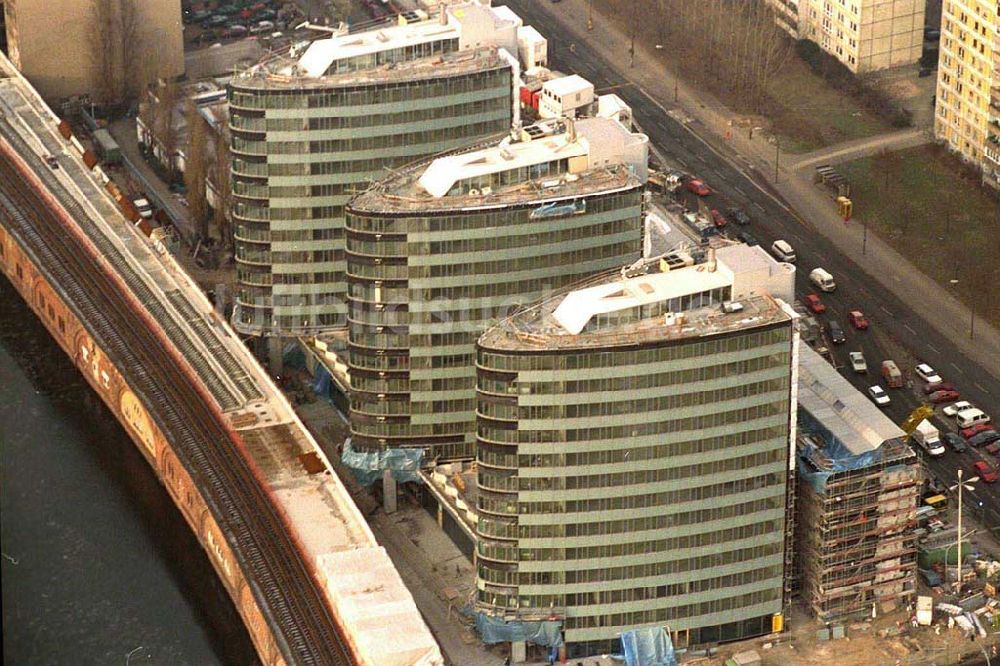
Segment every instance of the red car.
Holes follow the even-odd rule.
[[[699,179],[692,179],[687,182],[686,187],[689,191],[701,197],[709,196],[713,191],[705,184],[705,182]]]
[[[974,474],[979,476],[985,483],[993,483],[997,481],[998,475],[995,469],[988,463],[986,461],[980,460],[973,463],[973,470]]]
[[[823,304],[818,295],[811,293],[806,295],[803,299],[807,308],[814,313],[818,314],[825,312],[826,308],[825,304]]]
[[[950,390],[936,390],[928,396],[929,401],[934,404],[938,404],[956,401],[961,397],[960,393],[958,391]]]
[[[721,212],[715,209],[711,209],[710,213],[712,217],[713,222],[717,228],[721,228],[725,226],[728,222],[726,218],[721,214]]]
[[[977,434],[986,430],[989,430],[993,428],[992,424],[984,423],[979,423],[967,428],[961,430],[961,434],[964,438],[969,439],[973,437]]]
[[[937,382],[926,384],[923,389],[924,394],[929,394],[940,391],[955,391],[957,390],[954,385],[949,382]]]
[[[853,310],[848,313],[849,322],[856,330],[864,330],[869,328],[869,322],[861,310]]]
[[[983,450],[992,455],[997,455],[1000,450],[1000,441],[994,441],[984,446]]]

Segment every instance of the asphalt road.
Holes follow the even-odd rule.
[[[883,359],[894,359],[914,386],[890,391],[891,403],[884,411],[899,424],[921,403],[923,382],[912,372],[915,364],[923,361],[933,366],[945,380],[954,383],[964,398],[1000,419],[1000,378],[996,367],[988,371],[961,354],[950,340],[936,332],[924,317],[928,314],[908,311],[898,299],[865,274],[853,257],[842,254],[829,240],[811,230],[760,177],[741,169],[735,159],[727,159],[698,134],[698,123],[682,124],[673,116],[682,117],[671,100],[655,100],[629,83],[612,65],[601,60],[585,42],[578,41],[548,14],[560,8],[535,0],[511,0],[506,2],[528,23],[548,37],[550,66],[566,73],[576,73],[593,82],[598,92],[615,92],[631,105],[636,120],[655,146],[671,165],[704,179],[715,192],[707,198],[709,206],[722,210],[737,205],[753,217],[749,230],[766,249],[777,238],[788,240],[798,255],[796,285],[797,296],[816,291],[808,284],[808,271],[821,265],[834,275],[838,290],[821,296],[828,310],[817,317],[822,323],[835,318],[846,331],[846,343],[831,346],[835,362],[852,385],[863,391],[879,380],[878,369]],[[968,470],[974,460],[991,456],[974,451],[959,455],[951,451],[927,464],[930,471],[943,480],[954,480],[958,467]],[[1000,527],[1000,484],[983,485],[975,492],[986,501],[989,524]],[[862,350],[871,369],[866,376],[852,372],[846,358],[849,351]],[[854,331],[847,322],[847,311],[860,308],[872,323],[867,331]],[[938,412],[934,420],[939,427],[955,430],[954,421]],[[897,275],[894,279],[905,280],[906,275]]]

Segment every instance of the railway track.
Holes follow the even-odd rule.
[[[117,293],[115,285],[103,274],[101,266],[79,247],[11,164],[0,157],[0,215],[61,288],[82,321],[88,322],[91,335],[112,359],[169,440],[182,463],[196,483],[237,558],[288,664],[344,665],[353,663],[340,633],[306,563],[287,532],[282,519],[236,445],[199,393],[184,389],[189,380],[166,355],[156,353],[161,343]]]

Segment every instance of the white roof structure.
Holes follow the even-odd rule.
[[[523,21],[506,7],[491,8],[473,0],[465,3],[448,6],[444,21],[421,14],[422,20],[406,20],[401,18],[399,24],[352,34],[337,35],[312,42],[299,60],[294,72],[290,69],[283,74],[298,74],[312,79],[325,76],[337,61],[390,50],[453,39],[458,39],[460,49],[493,46],[506,49],[513,54],[517,53],[516,31]]]
[[[732,301],[766,294],[791,303],[794,286],[794,267],[777,262],[758,247],[735,244],[714,251],[716,255],[705,262],[662,272],[649,273],[577,290],[566,295],[553,313],[555,320],[571,335],[579,335],[594,316],[664,301],[731,286]]]
[[[521,136],[504,138],[499,144],[484,149],[438,158],[431,163],[418,180],[420,187],[434,198],[444,197],[459,181],[564,159],[581,158],[581,163],[570,167],[570,173],[580,173],[602,165],[621,164],[634,165],[636,173],[645,179],[648,150],[648,137],[631,132],[615,119],[593,118],[577,121],[554,119],[540,122],[522,131]],[[536,133],[538,138],[529,138]]]
[[[904,431],[892,421],[862,393],[855,388],[837,372],[835,368],[808,345],[799,345],[798,403],[826,428],[849,450],[856,455],[876,450],[888,440],[905,437]]]
[[[588,90],[593,90],[594,86],[590,81],[576,74],[557,78],[546,81],[543,85],[543,89],[550,91],[552,95],[559,97]]]

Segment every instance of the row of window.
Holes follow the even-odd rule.
[[[433,216],[393,217],[383,217],[366,214],[362,211],[351,211],[348,215],[347,227],[352,231],[360,233],[383,233],[392,234],[451,232],[464,230],[501,228],[518,223],[538,224],[537,220],[530,219],[530,209],[497,209]],[[635,189],[607,194],[596,194],[587,197],[587,210],[588,214],[631,209],[637,210],[641,204],[641,187]],[[532,210],[537,206],[530,206]]]
[[[751,331],[724,337],[715,337],[704,340],[637,350],[626,348],[609,351],[591,351],[579,354],[546,354],[510,355],[483,350],[479,353],[478,364],[485,368],[514,371],[521,370],[555,370],[605,368],[618,368],[622,366],[641,366],[647,364],[763,348],[790,340],[790,325],[763,330]]]
[[[566,499],[542,501],[518,501],[517,496],[506,496],[483,492],[477,498],[479,509],[494,513],[530,515],[589,513],[650,509],[685,502],[728,497],[785,483],[785,474],[771,473],[753,475],[720,483],[697,484],[693,483],[676,490],[634,495],[625,495],[580,499]]]

